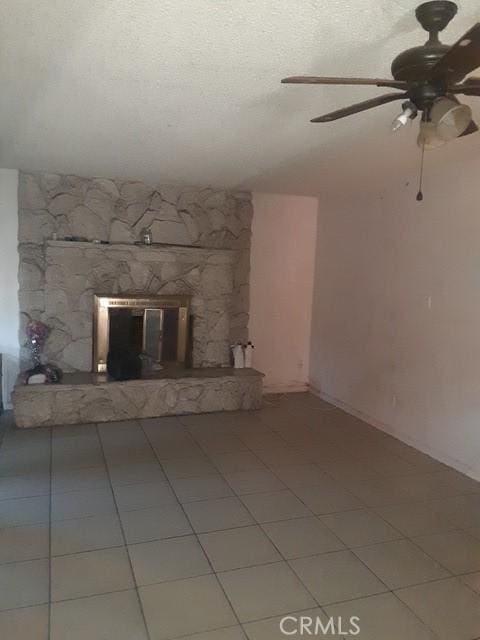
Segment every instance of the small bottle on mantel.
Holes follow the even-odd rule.
[[[151,245],[152,243],[152,234],[151,230],[146,227],[142,229],[141,234],[141,239],[144,245]]]
[[[253,364],[253,358],[254,346],[252,342],[248,340],[247,346],[246,344],[244,355],[245,363],[245,367],[248,368],[252,368]]]
[[[234,368],[244,368],[245,366],[244,351],[243,345],[240,343],[236,344],[233,349]]]

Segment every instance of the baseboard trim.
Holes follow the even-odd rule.
[[[292,393],[305,392],[309,390],[309,385],[306,383],[297,383],[275,384],[267,384],[266,385],[264,381],[263,390],[263,394],[269,394]]]
[[[328,402],[374,427],[385,432],[408,445],[451,467],[477,481],[480,481],[480,474],[471,469],[472,468],[443,452],[429,446],[422,441],[412,437],[404,432],[369,415],[330,395],[309,384],[309,391],[314,395]]]

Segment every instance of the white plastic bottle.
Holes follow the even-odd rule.
[[[253,366],[253,358],[254,346],[251,341],[248,341],[248,342],[245,348],[244,357],[245,362],[244,365],[247,368],[252,368]]]
[[[234,368],[244,368],[245,366],[244,350],[242,344],[238,343],[233,349],[234,364]]]

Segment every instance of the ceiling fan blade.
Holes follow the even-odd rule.
[[[479,129],[475,122],[472,119],[470,123],[468,126],[465,130],[459,137],[461,137],[475,133],[479,131]]]
[[[407,99],[408,95],[407,93],[389,93],[361,102],[349,106],[312,119],[311,122],[317,123],[318,122],[329,122],[355,114],[396,100]]]
[[[449,89],[449,93],[456,94],[460,94],[470,96],[480,96],[480,84],[476,86],[461,85],[457,85]]]
[[[471,72],[480,67],[480,23],[477,23],[463,35],[445,54],[431,69],[429,75],[433,78],[445,76],[447,77],[452,76],[457,79],[461,79]]]
[[[463,83],[454,85],[449,89],[449,93],[459,93],[465,95],[470,95],[474,96],[476,95],[480,95],[480,77],[470,77],[465,79]]]
[[[328,77],[306,76],[293,76],[282,79],[280,83],[291,84],[311,84],[334,85],[361,85],[387,87],[402,89],[406,89],[408,84],[404,81],[398,81],[391,79],[362,78],[348,77]]]

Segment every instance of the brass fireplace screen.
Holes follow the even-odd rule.
[[[158,365],[169,362],[185,364],[187,349],[190,296],[148,296],[133,295],[118,297],[114,296],[94,295],[94,372],[106,372],[108,351],[115,346],[132,347]]]

